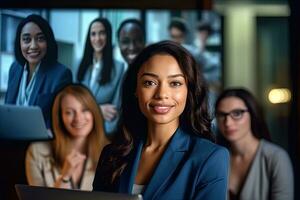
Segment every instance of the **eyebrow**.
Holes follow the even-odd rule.
[[[37,36],[44,35],[46,35],[42,32],[40,32],[36,34]],[[22,36],[30,36],[30,33],[23,33]]]
[[[233,109],[227,112],[223,111],[215,111],[218,113],[226,114],[234,111],[247,110],[249,109],[245,108],[236,108],[234,109]]]
[[[146,76],[151,76],[156,78],[160,77],[159,76],[153,73],[146,72],[142,74],[141,77]],[[181,77],[185,78],[183,74],[173,74],[175,75],[170,75],[166,77],[171,78]]]

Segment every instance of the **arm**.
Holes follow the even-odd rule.
[[[290,159],[288,155],[285,151],[281,150],[275,152],[271,160],[271,181],[270,196],[272,200],[279,200],[283,199],[288,200],[293,200],[294,198],[294,189],[293,170],[292,165]]]
[[[112,102],[112,104],[114,104],[117,108],[118,110],[121,106],[121,93],[123,81],[124,80],[125,70],[124,64],[123,64],[119,63],[121,64],[116,64],[116,66],[120,71],[119,76],[115,78],[118,78],[117,87],[115,92],[114,95]]]
[[[83,167],[84,163],[86,159],[86,156],[83,154],[74,150],[72,150],[70,154],[67,155],[64,161],[64,163],[61,171],[61,175],[55,180],[54,187],[60,188],[71,189],[72,187],[71,179],[73,180],[75,179],[72,179],[74,173]]]
[[[10,90],[10,86],[13,84],[18,84],[13,82],[13,81],[16,70],[16,64],[17,63],[13,62],[10,67],[9,72],[7,87],[7,92],[6,90],[5,98],[4,102],[7,103],[11,103],[13,102],[9,102],[9,95],[7,95],[11,92]]]
[[[111,104],[109,109],[112,111],[107,115],[110,115],[111,119],[112,120],[105,121],[105,125],[107,133],[110,134],[114,132],[116,128],[119,121],[120,116],[119,115],[121,104],[121,95],[122,85],[124,77],[125,71],[124,65],[119,63],[118,65],[117,62],[115,67],[120,71],[118,71],[118,75],[115,77],[117,80],[116,88],[115,89]],[[105,112],[102,107],[102,105],[100,105],[102,111],[105,119]]]
[[[225,200],[227,196],[227,187],[229,167],[229,154],[227,150],[223,148],[219,148],[211,154],[202,168],[198,177],[196,189],[193,199],[197,199],[201,200],[210,199],[214,200],[215,199],[221,200],[223,199]]]
[[[40,186],[46,186],[43,174],[42,164],[40,159],[39,158],[36,146],[36,144],[32,143],[29,147],[26,153],[25,164],[26,174],[27,180],[29,185]]]

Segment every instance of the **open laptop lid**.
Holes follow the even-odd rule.
[[[15,186],[19,200],[42,200],[40,199],[47,200],[142,200],[142,196],[140,195],[121,194],[117,193],[112,193],[88,191],[76,190],[63,189],[44,187],[24,185],[16,184]]]
[[[45,140],[53,138],[51,131],[47,130],[41,109],[36,106],[28,106],[6,105],[0,105],[0,139],[13,140]]]

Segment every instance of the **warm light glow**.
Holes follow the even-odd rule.
[[[291,97],[291,93],[289,89],[285,88],[275,88],[277,89],[272,89],[269,93],[268,97],[270,102],[274,104],[285,103],[290,101]]]

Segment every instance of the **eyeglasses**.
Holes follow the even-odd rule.
[[[216,116],[217,120],[222,121],[224,121],[228,115],[234,120],[238,120],[242,118],[244,113],[249,111],[246,109],[235,109],[227,113],[225,112],[216,112]]]

